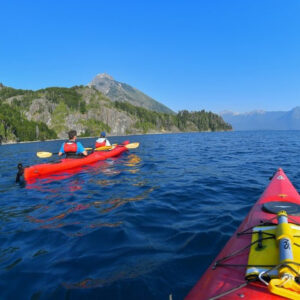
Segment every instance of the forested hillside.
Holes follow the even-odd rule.
[[[53,139],[58,137],[54,130],[48,128],[46,124],[42,122],[36,122],[27,120],[20,112],[19,110],[11,107],[7,104],[0,103],[0,142],[14,140],[19,141],[40,140]]]
[[[121,109],[125,111],[132,116],[138,119],[136,126],[146,133],[150,130],[154,130],[158,129],[165,131],[180,131],[184,132],[189,131],[214,131],[231,130],[232,128],[229,124],[225,123],[221,117],[216,114],[210,112],[206,112],[203,110],[199,112],[188,112],[187,110],[181,111],[177,115],[172,114],[160,113],[154,111],[150,111],[141,107],[138,107],[126,102],[120,102],[116,101],[114,104],[116,108]]]
[[[105,130],[110,135],[142,134],[149,133],[172,132],[199,131],[231,130],[231,126],[223,121],[218,115],[203,110],[199,112],[182,111],[177,114],[171,114],[152,111],[139,106],[135,106],[127,102],[112,101],[93,87],[81,86],[75,86],[71,88],[52,87],[35,91],[16,89],[0,85],[0,135],[4,142],[18,141],[41,140],[57,138],[66,138],[69,129],[76,129],[79,136],[98,136],[99,132]]]

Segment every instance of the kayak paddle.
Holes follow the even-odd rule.
[[[52,156],[53,155],[58,154],[58,152],[56,153],[48,152],[44,151],[41,151],[36,153],[36,155],[40,158],[48,158]],[[95,148],[94,151],[112,150],[113,149],[118,145],[116,144],[111,145],[113,146],[106,146]],[[136,143],[131,143],[124,145],[121,144],[120,146],[123,146],[127,148],[128,149],[134,149],[139,147],[139,142],[134,142]],[[90,151],[88,150],[93,150],[93,148],[85,148],[85,150]]]
[[[134,149],[139,147],[139,142],[133,142],[135,143],[130,143],[126,145],[123,145],[128,149]]]
[[[115,148],[115,147],[119,145],[115,144],[111,145],[113,146],[106,146],[95,148],[94,151],[111,150]],[[128,149],[134,149],[139,147],[139,142],[134,142],[136,143],[131,143],[123,145],[121,143],[120,146],[124,146],[125,147]]]
[[[96,151],[109,150],[114,149],[117,145],[118,144],[114,144],[110,146],[104,146],[96,148],[93,150]]]
[[[52,156],[53,155],[58,154],[58,152],[56,153],[41,151],[42,152],[37,152],[36,155],[40,158],[48,158]],[[93,148],[85,148],[86,151],[93,150]]]

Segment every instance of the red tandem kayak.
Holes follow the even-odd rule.
[[[267,188],[234,234],[198,282],[187,296],[185,300],[201,299],[300,299],[300,220],[300,196],[282,169],[278,169]]]
[[[105,160],[109,158],[118,156],[122,153],[128,150],[125,145],[117,145],[114,149],[107,151],[96,151],[92,153],[86,157],[80,158],[66,158],[62,159],[58,162],[54,163],[45,163],[23,168],[20,172],[23,172],[24,178],[27,181],[39,177],[56,173],[58,172],[72,169],[87,165],[101,160]],[[19,166],[18,167],[20,170]]]

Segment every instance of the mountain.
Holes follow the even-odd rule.
[[[57,138],[66,138],[68,130],[75,129],[80,137],[98,136],[101,131],[105,131],[110,135],[121,135],[134,134],[203,131],[223,131],[232,129],[230,125],[225,123],[220,116],[203,110],[198,112],[181,111],[177,114],[170,114],[153,111],[139,106],[135,106],[126,101],[112,101],[104,95],[93,86],[75,86],[70,88],[52,87],[35,91],[18,89],[4,86],[0,83],[0,141],[7,142],[41,140]]]
[[[146,95],[137,89],[125,83],[122,83],[115,80],[108,74],[103,73],[98,75],[87,85],[90,87],[94,87],[101,92],[106,96],[113,101],[125,102],[129,102],[133,105],[142,107],[153,111],[165,113],[174,114],[172,110],[157,101]]]
[[[296,107],[289,111],[273,111],[269,112],[265,111],[254,111],[246,113],[238,113],[228,112],[228,111],[220,113],[225,122],[227,122],[231,124],[234,130],[300,130],[300,107]]]

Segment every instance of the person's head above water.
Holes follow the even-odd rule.
[[[106,137],[106,133],[103,131],[102,133],[101,131],[100,137]]]

